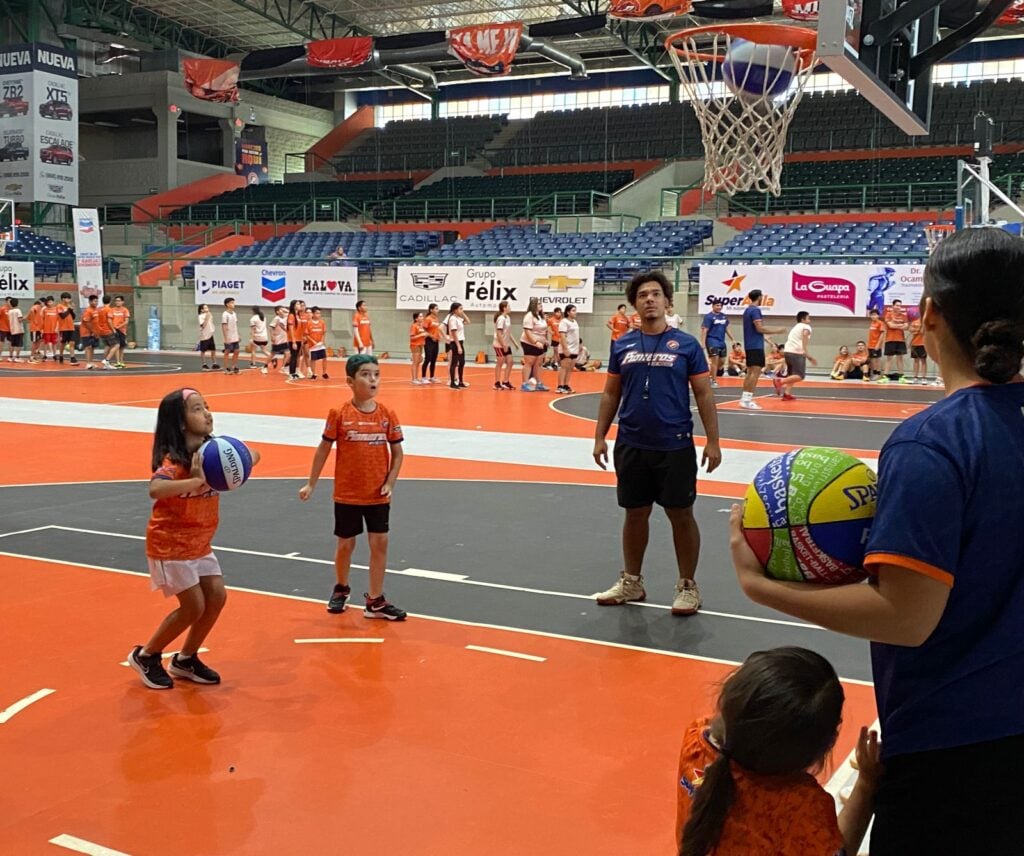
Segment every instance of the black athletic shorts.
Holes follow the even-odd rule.
[[[210,352],[216,352],[216,347],[214,337],[209,338],[200,341],[198,346],[201,353]]]
[[[689,508],[694,504],[696,497],[697,463],[695,447],[669,451],[657,451],[634,448],[619,442],[615,443],[613,457],[617,480],[617,497],[619,506],[623,508],[639,508],[657,504],[667,508]]]
[[[905,342],[900,341],[885,342],[884,351],[885,356],[901,356],[907,354],[907,347]]]
[[[9,341],[11,334],[7,331],[0,331],[0,342],[4,342]]]
[[[225,353],[232,353],[240,351],[240,342],[236,341],[234,342],[226,342],[223,349]]]
[[[16,334],[12,333],[9,336],[9,340],[12,348],[19,349],[23,347],[24,341],[24,333],[18,333]]]
[[[310,351],[309,356],[310,360],[313,361],[325,360],[327,356],[326,348],[321,348]]]
[[[67,343],[74,342],[75,335],[74,330],[65,330],[61,332],[61,343]]]
[[[83,348],[96,347],[98,343],[97,338],[92,336],[85,336],[80,338],[80,346]]]
[[[522,340],[521,344],[524,356],[540,356],[544,354],[546,350],[546,348],[537,347]]]
[[[271,350],[272,354],[277,355],[284,354],[288,352],[288,343],[286,342],[284,343],[276,343],[271,346]]]
[[[334,536],[341,538],[353,538],[362,533],[364,520],[366,525],[366,531],[372,533],[388,533],[389,526],[390,503],[386,503],[371,505],[353,505],[336,502],[334,506],[335,524]]]
[[[708,345],[706,350],[709,357],[725,358],[727,355],[727,350],[725,346],[714,346]]]
[[[882,354],[882,349],[868,349],[869,359],[876,359],[881,358]]]
[[[913,345],[910,350],[910,354],[913,359],[927,359],[927,354],[925,346],[917,345]]]
[[[766,365],[765,358],[765,350],[763,349],[747,349],[745,352],[746,362],[748,367],[763,367]]]
[[[122,348],[125,348],[127,345],[127,341],[126,334],[119,330],[115,330],[115,334],[117,345]]]
[[[870,844],[870,856],[1019,856],[1024,850],[1024,779],[1019,775],[1024,763],[1024,735],[965,746],[901,755],[887,759],[875,799],[875,818]]]

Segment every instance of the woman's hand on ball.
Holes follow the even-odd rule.
[[[754,593],[766,580],[764,567],[760,563],[748,543],[744,534],[742,522],[743,514],[743,506],[740,502],[732,506],[730,517],[730,550],[734,565],[741,588],[749,598],[756,600]]]

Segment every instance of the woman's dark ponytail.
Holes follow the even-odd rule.
[[[720,756],[705,769],[703,782],[697,789],[688,821],[684,828],[678,856],[704,856],[713,851],[721,837],[728,814],[735,798],[735,785],[728,758]]]
[[[983,379],[995,384],[1007,383],[1020,372],[1024,356],[1024,324],[1007,320],[983,322],[972,338],[971,343],[975,350],[974,357],[974,370]]]

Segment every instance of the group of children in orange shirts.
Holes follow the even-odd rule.
[[[0,360],[6,349],[8,362],[22,363],[22,352],[28,342],[28,363],[43,363],[49,358],[59,365],[64,365],[66,351],[69,365],[77,366],[76,345],[85,351],[87,369],[92,370],[99,365],[106,369],[124,368],[123,356],[127,343],[127,334],[130,312],[120,296],[105,295],[102,300],[96,295],[91,296],[81,318],[77,338],[75,327],[77,314],[70,293],[63,292],[58,303],[52,296],[36,299],[25,314],[17,297],[7,297],[0,307]],[[104,349],[101,363],[93,362],[96,347]]]

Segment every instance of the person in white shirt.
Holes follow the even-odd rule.
[[[19,308],[19,299],[10,296],[7,300],[9,308],[8,312],[9,330],[9,361],[13,363],[21,363],[20,353],[24,343],[24,331],[23,314]]]
[[[448,343],[450,387],[454,389],[465,389],[470,386],[464,382],[465,352],[465,325],[470,322],[466,317],[461,303],[456,302],[451,305],[449,314],[444,321],[444,327]]]
[[[279,305],[275,310],[275,315],[269,326],[269,332],[271,348],[270,366],[276,370],[279,366],[282,374],[288,375],[286,356],[288,352],[287,330],[288,312],[287,308]],[[262,373],[268,373],[267,366],[263,366]]]
[[[591,372],[600,369],[602,364],[601,360],[591,358],[589,350],[581,338],[579,350],[575,364],[575,371]]]
[[[510,377],[514,362],[512,350],[515,345],[511,332],[511,322],[509,302],[504,300],[499,303],[498,311],[494,317],[494,327],[493,346],[496,358],[494,390],[513,390],[514,388],[510,381]]]
[[[237,318],[235,311],[235,300],[227,297],[224,301],[225,310],[222,314],[221,324],[224,341],[224,358],[225,362],[224,373],[229,374],[239,374],[237,364],[240,346]]]
[[[522,380],[521,391],[528,392],[535,391],[548,391],[541,378],[542,358],[548,346],[549,329],[537,297],[531,297],[522,323],[523,331],[520,341],[523,352]],[[532,378],[536,382],[533,387],[529,383]]]
[[[250,341],[249,345],[250,361],[250,368],[256,368],[255,355],[257,348],[264,357],[264,369],[269,359],[269,353],[267,349],[268,341],[268,326],[264,314],[258,307],[253,307],[250,322]]]
[[[783,349],[787,371],[784,378],[774,377],[773,382],[776,393],[785,401],[795,400],[792,391],[793,387],[805,378],[807,361],[817,366],[817,360],[808,353],[808,343],[813,330],[809,324],[809,313],[801,310],[796,317],[796,323],[790,330]]]
[[[673,329],[682,329],[682,319],[675,311],[673,303],[669,303],[665,311],[665,320],[669,327]]]
[[[577,308],[573,305],[567,305],[564,310],[563,317],[559,325],[560,340],[558,344],[559,372],[556,393],[561,394],[573,394],[569,381],[574,365],[578,358],[580,347],[580,332],[579,325],[576,320]]]
[[[202,370],[207,371],[212,368],[207,362],[207,354],[209,354],[213,369],[220,368],[216,361],[216,347],[214,337],[214,324],[212,312],[206,304],[202,304],[198,308],[199,341],[198,348],[201,354]]]

